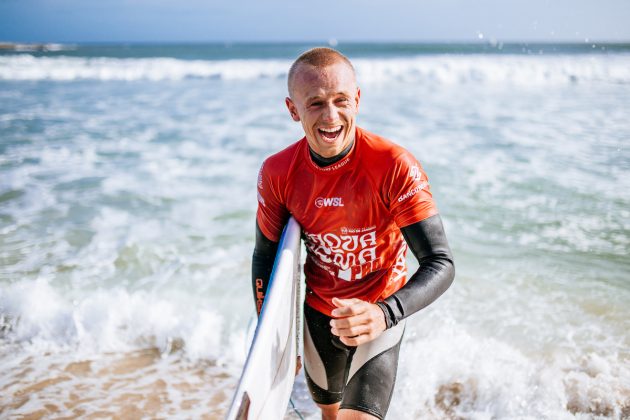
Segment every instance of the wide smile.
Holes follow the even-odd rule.
[[[321,127],[317,129],[317,131],[322,139],[327,143],[334,143],[340,136],[343,130],[343,124],[338,126],[328,127]]]

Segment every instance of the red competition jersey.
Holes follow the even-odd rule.
[[[306,303],[315,309],[330,316],[333,309],[332,298],[357,298],[374,303],[391,295],[406,283],[406,244],[399,229],[438,214],[430,189],[427,177],[418,161],[405,149],[379,136],[357,128],[353,148],[342,160],[325,167],[319,167],[312,161],[306,137],[264,161],[258,177],[258,202],[257,221],[261,230],[268,239],[277,242],[290,215],[301,225],[307,251],[307,256],[304,270],[306,278]]]

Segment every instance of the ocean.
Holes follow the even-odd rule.
[[[125,418],[223,418],[246,355],[248,325],[254,313],[250,274],[256,204],[256,176],[263,159],[304,135],[285,110],[286,73],[293,59],[312,44],[58,45],[48,51],[0,51],[0,418],[120,417]],[[409,318],[389,419],[630,419],[630,44],[341,44],[336,46],[354,61],[362,94],[358,125],[393,140],[413,152],[427,171],[456,261],[456,282],[436,303]],[[286,418],[319,418],[300,373]],[[410,257],[410,272],[418,266]]]

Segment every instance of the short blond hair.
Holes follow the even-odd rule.
[[[288,91],[290,96],[292,92],[294,79],[299,67],[304,64],[319,68],[323,68],[334,64],[340,62],[346,63],[355,75],[355,70],[351,62],[345,55],[334,49],[326,47],[315,47],[301,54],[292,64],[288,73],[287,82]]]

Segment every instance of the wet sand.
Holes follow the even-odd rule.
[[[59,362],[60,359],[70,359],[69,355],[43,355],[39,357],[27,357],[2,372],[0,384],[0,417],[15,417],[26,419],[56,418],[61,419],[85,418],[90,419],[104,418],[125,419],[142,417],[163,418],[178,416],[207,419],[222,419],[237,381],[227,369],[209,361],[190,362],[176,355],[162,356],[158,349],[150,348],[122,354],[118,353],[67,362]]]

